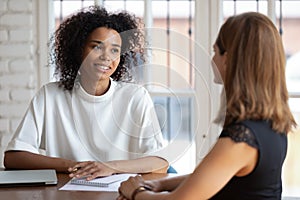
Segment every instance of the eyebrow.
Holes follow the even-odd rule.
[[[99,44],[104,44],[104,42],[96,40],[92,40],[89,42],[93,42]],[[121,46],[117,44],[110,44],[113,46],[121,48]]]

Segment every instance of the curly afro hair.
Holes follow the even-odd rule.
[[[112,75],[111,78],[116,81],[132,81],[131,69],[145,62],[144,45],[144,35],[141,28],[142,23],[140,19],[129,13],[124,11],[117,13],[109,13],[105,8],[97,6],[93,6],[83,9],[79,12],[71,16],[61,23],[54,36],[51,37],[50,44],[51,51],[50,56],[50,64],[55,65],[55,75],[59,80],[60,86],[67,90],[72,90],[80,67],[82,63],[82,56],[83,50],[86,40],[90,33],[94,31],[96,28],[103,27],[116,30],[120,35],[122,39],[121,56],[119,65],[116,70]]]

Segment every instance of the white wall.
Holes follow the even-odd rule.
[[[37,89],[38,85],[37,77],[38,69],[37,62],[38,58],[37,49],[37,33],[36,10],[37,0],[0,0],[0,163],[1,168],[3,165],[3,150],[6,148],[8,140],[10,139],[12,134],[19,124],[21,118],[26,110],[31,98]]]

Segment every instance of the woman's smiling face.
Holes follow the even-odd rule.
[[[82,65],[80,69],[80,73],[82,77],[85,76],[85,79],[93,80],[94,81],[109,80],[109,77],[114,73],[118,66],[120,61],[121,49],[122,41],[120,36],[118,32],[112,29],[109,29],[105,27],[101,27],[94,30],[88,37],[86,41],[85,45],[83,49],[83,60]]]

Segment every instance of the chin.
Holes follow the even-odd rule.
[[[223,85],[223,81],[218,78],[214,78],[214,83],[216,84]]]
[[[110,77],[111,76],[104,74],[102,74],[98,77],[99,81],[103,81],[109,79]]]

